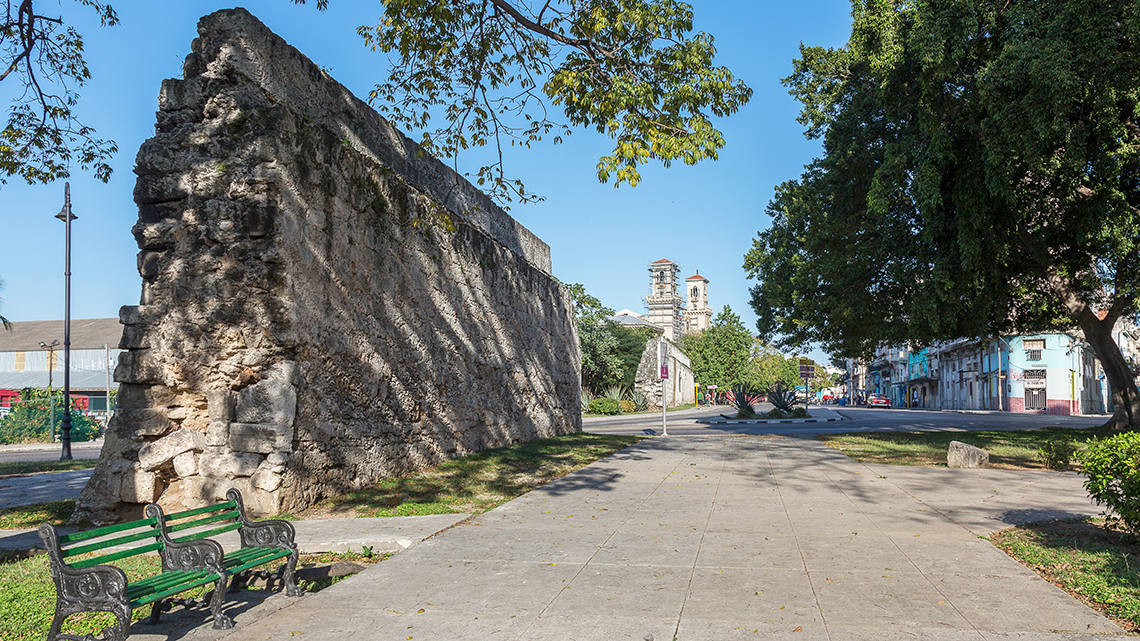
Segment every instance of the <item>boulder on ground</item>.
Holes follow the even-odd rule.
[[[951,468],[975,468],[988,466],[989,462],[989,454],[984,450],[968,444],[957,441],[951,441],[947,455],[947,465]]]

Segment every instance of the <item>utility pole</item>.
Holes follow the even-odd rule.
[[[667,430],[666,399],[666,394],[667,390],[666,385],[669,375],[667,360],[668,356],[668,342],[663,336],[659,343],[659,359],[661,387],[662,420],[663,436],[668,436]]]

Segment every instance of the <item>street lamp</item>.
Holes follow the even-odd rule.
[[[43,349],[48,351],[47,367],[49,376],[49,398],[52,394],[52,377],[54,366],[54,353],[55,347],[59,345],[58,339],[54,339],[50,344],[40,341],[39,346]]]
[[[61,423],[62,445],[61,460],[72,460],[70,432],[72,428],[70,406],[70,283],[71,271],[70,267],[71,249],[71,221],[77,219],[71,210],[69,182],[65,182],[65,202],[61,211],[56,217],[64,222],[66,227],[65,236],[65,297],[64,342],[64,416]]]

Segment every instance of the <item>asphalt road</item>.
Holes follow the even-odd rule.
[[[668,413],[667,426],[669,435],[782,434],[808,434],[871,431],[944,431],[1018,430],[1048,427],[1083,428],[1103,424],[1109,416],[1076,416],[1021,414],[1002,412],[965,413],[948,411],[924,410],[825,407],[847,420],[828,423],[785,423],[713,424],[723,414],[732,415],[734,411],[730,406],[718,406],[711,409],[704,408]],[[659,435],[662,430],[661,414],[642,414],[629,416],[583,418],[583,430],[590,433]],[[758,412],[767,411],[771,406],[759,406]]]
[[[58,443],[53,445],[36,445],[0,446],[0,462],[31,461],[40,461],[59,460],[61,452],[61,447]],[[73,443],[71,450],[73,459],[98,459],[103,441],[91,442]]]

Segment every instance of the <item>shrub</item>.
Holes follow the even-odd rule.
[[[1044,443],[1038,453],[1047,469],[1059,470],[1063,470],[1069,467],[1072,457],[1076,451],[1076,447],[1072,440],[1068,438],[1053,438]]]
[[[753,418],[755,414],[752,404],[757,391],[752,386],[744,384],[739,384],[732,387],[732,403],[737,409],[737,413],[736,418],[741,419]]]
[[[52,443],[50,407],[51,403],[47,390],[35,388],[23,388],[19,396],[19,402],[15,404],[8,416],[0,420],[0,444],[27,443]],[[88,441],[99,437],[100,427],[93,419],[85,415],[73,404],[71,411],[72,428],[70,435],[72,442]],[[55,398],[55,426],[58,433],[64,413],[62,395],[56,389]]]
[[[799,407],[792,410],[788,415],[789,418],[799,419],[803,419],[810,418],[810,415],[805,408]]]
[[[636,411],[636,407],[633,401],[622,399],[624,400],[619,401],[619,406],[621,413],[632,413]]]
[[[773,419],[780,419],[787,418],[788,414],[782,410],[778,409],[773,409],[763,415],[764,418]]]
[[[618,401],[622,400],[625,396],[626,389],[619,385],[613,385],[606,388],[602,396]]]
[[[1083,467],[1082,473],[1087,477],[1084,486],[1096,504],[1106,506],[1106,516],[1121,522],[1126,530],[1134,534],[1140,534],[1140,457],[1140,433],[1126,432],[1103,440],[1093,439],[1089,441],[1089,447],[1078,455]]]
[[[616,415],[620,413],[620,408],[619,403],[616,399],[602,397],[604,398],[597,398],[590,402],[589,407],[590,413],[602,415]]]
[[[628,399],[633,402],[636,411],[643,412],[648,410],[648,399],[643,389],[634,388],[629,391]]]
[[[796,397],[795,390],[789,389],[781,382],[778,382],[763,393],[767,396],[768,402],[772,404],[774,408],[786,412],[791,412],[798,399]]]
[[[581,412],[590,412],[590,403],[596,398],[594,394],[587,389],[583,388],[580,395],[581,405]]]

